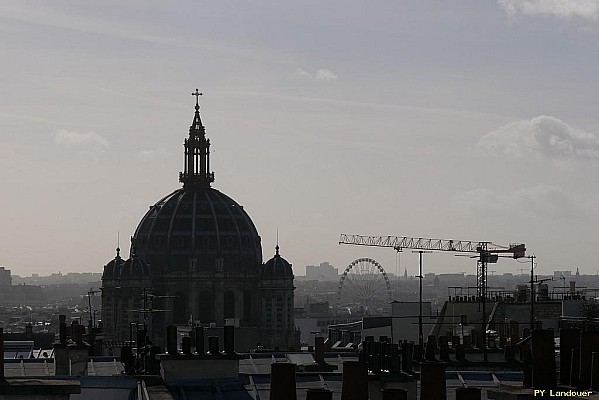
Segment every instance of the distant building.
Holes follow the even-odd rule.
[[[553,275],[555,279],[556,278],[560,278],[563,277],[568,278],[572,276],[572,274],[570,270],[565,270],[563,271],[554,271]]]
[[[329,281],[335,281],[339,279],[338,269],[334,267],[328,262],[323,262],[318,266],[306,266],[306,280]]]
[[[4,267],[0,267],[0,286],[11,285],[12,285],[12,283],[11,270],[9,270]]]
[[[306,304],[304,309],[296,309],[295,322],[301,333],[300,339],[303,344],[314,345],[316,336],[326,336],[330,325],[343,324],[358,321],[361,317],[346,315],[336,315],[330,307],[329,302],[325,301]]]

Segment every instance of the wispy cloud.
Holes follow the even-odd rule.
[[[71,148],[87,151],[93,151],[100,152],[110,147],[110,143],[103,137],[94,131],[90,131],[85,133],[81,133],[64,129],[59,129],[54,135],[54,143],[63,147],[73,149]]]
[[[270,53],[258,47],[241,46],[214,41],[195,36],[191,37],[185,36],[174,36],[164,32],[158,33],[151,28],[157,24],[138,23],[130,22],[121,24],[114,19],[108,19],[89,13],[83,15],[73,12],[74,8],[65,7],[62,9],[54,4],[48,6],[42,3],[2,2],[0,6],[0,17],[23,22],[72,30],[77,32],[92,33],[129,40],[134,40],[161,45],[204,50],[227,55],[232,55],[254,60],[279,60],[278,56]]]
[[[477,189],[462,193],[454,197],[454,201],[466,210],[474,215],[484,215],[500,217],[567,217],[574,217],[582,215],[585,210],[584,205],[574,197],[559,187],[551,185],[539,184],[534,186],[518,189],[514,191],[496,191],[489,189]]]
[[[332,71],[328,69],[319,69],[315,72],[311,73],[303,69],[297,69],[294,75],[300,78],[311,79],[323,81],[333,81],[338,80],[338,75]]]
[[[599,0],[498,0],[498,4],[503,7],[508,15],[514,18],[520,15],[547,15],[562,19],[569,20],[575,19],[596,22],[599,20]]]
[[[146,160],[153,159],[164,156],[170,154],[163,148],[159,148],[155,149],[150,149],[142,150],[137,153],[138,158]]]
[[[573,127],[552,116],[543,115],[527,120],[513,122],[483,136],[477,144],[477,148],[493,152],[501,152],[516,157],[523,157],[532,155],[541,156],[557,159],[599,159],[599,139],[595,135]]]

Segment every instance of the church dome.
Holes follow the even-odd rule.
[[[124,261],[120,256],[120,248],[117,247],[116,251],[117,251],[115,258],[108,262],[104,267],[102,279],[115,279],[119,277],[121,268],[124,262]]]
[[[151,272],[149,267],[147,263],[137,256],[133,256],[125,261],[121,269],[120,279],[124,279],[133,278],[137,278],[137,279],[151,276]]]
[[[185,154],[184,171],[179,174],[179,180],[183,183],[183,187],[164,197],[152,206],[139,223],[134,236],[135,246],[140,257],[151,265],[152,273],[177,272],[209,272],[213,271],[259,273],[262,260],[261,241],[255,226],[243,207],[226,195],[210,186],[214,179],[214,173],[210,171],[210,139],[206,138],[205,129],[200,118],[198,98],[201,94],[196,89],[196,104],[194,118],[184,143]]]
[[[221,268],[226,271],[258,272],[262,259],[260,238],[255,226],[243,207],[218,190],[208,187],[184,187],[173,192],[153,205],[142,219],[135,232],[136,247],[139,255],[151,264],[153,272],[184,271],[206,272]]]
[[[293,278],[292,265],[282,257],[280,256],[279,251],[279,247],[277,244],[276,248],[276,252],[275,256],[266,262],[263,266],[261,275],[263,279],[280,278]]]

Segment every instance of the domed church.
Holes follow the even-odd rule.
[[[184,145],[184,171],[178,174],[182,187],[165,196],[150,207],[139,223],[132,238],[129,259],[123,261],[118,248],[115,258],[105,265],[102,280],[102,323],[105,340],[124,341],[129,340],[131,323],[138,323],[146,326],[150,340],[156,344],[163,345],[167,325],[221,327],[227,323],[237,326],[267,349],[297,347],[299,335],[294,326],[293,311],[294,288],[292,267],[279,253],[278,242],[274,257],[263,264],[261,239],[253,222],[243,206],[213,187],[214,174],[210,169],[210,143],[200,117],[199,92],[195,90],[196,101],[194,118]]]

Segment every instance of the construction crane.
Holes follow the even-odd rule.
[[[500,254],[511,254],[513,258],[520,258],[525,257],[526,248],[524,244],[511,244],[508,246],[497,245],[487,241],[468,241],[436,239],[391,236],[372,236],[341,234],[339,244],[343,244],[393,248],[397,251],[404,249],[410,249],[428,251],[446,251],[460,253],[479,253],[479,266],[477,273],[477,280],[478,296],[483,297],[481,292],[486,286],[486,264],[491,263],[496,263]]]
[[[482,331],[484,360],[487,361],[487,345],[486,341],[487,319],[486,310],[487,264],[496,263],[500,255],[510,255],[514,259],[525,257],[526,248],[524,244],[511,244],[507,246],[498,245],[487,241],[471,241],[436,239],[393,236],[373,236],[340,234],[339,244],[379,247],[390,247],[398,251],[405,249],[419,250],[420,256],[420,310],[422,306],[422,253],[429,251],[441,251],[463,253],[478,254],[477,267],[477,294],[482,306]],[[422,345],[422,311],[420,311],[419,320],[419,344]]]

